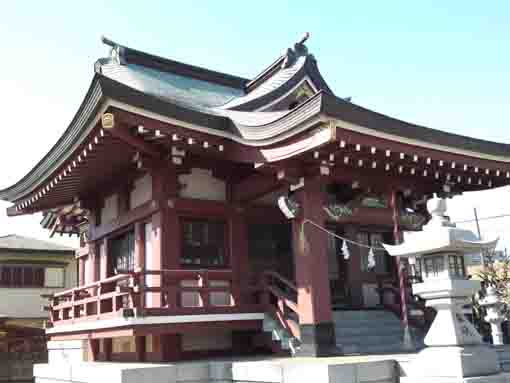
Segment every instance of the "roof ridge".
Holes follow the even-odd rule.
[[[103,36],[100,41],[112,48],[110,55],[110,60],[113,60],[120,64],[132,62],[131,63],[179,74],[183,74],[197,79],[244,90],[246,83],[251,80],[242,77],[178,61],[138,50],[119,44]]]

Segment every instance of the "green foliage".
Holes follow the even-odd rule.
[[[494,252],[489,252],[484,254],[484,259],[485,267],[474,276],[482,282],[482,289],[473,299],[473,309],[475,322],[480,326],[486,313],[483,307],[478,303],[485,295],[485,289],[490,286],[494,287],[497,293],[501,298],[505,304],[504,309],[504,314],[508,317],[510,313],[510,259],[505,258],[496,262],[494,260]]]

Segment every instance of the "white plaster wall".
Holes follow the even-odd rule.
[[[101,224],[104,224],[112,221],[117,218],[118,214],[118,194],[114,194],[104,199],[104,204],[102,209],[101,210]]]
[[[130,208],[133,209],[152,199],[152,176],[148,173],[142,177],[137,179],[134,183],[133,188],[130,194]]]
[[[179,192],[180,197],[185,198],[190,198],[206,200],[226,201],[226,183],[223,181],[212,176],[212,171],[206,169],[192,168],[190,174],[179,175],[179,182],[182,186]]]

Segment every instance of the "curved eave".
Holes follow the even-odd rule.
[[[244,96],[234,99],[221,107],[223,108],[238,111],[251,111],[260,110],[278,100],[282,99],[301,83],[305,78],[309,78],[318,91],[322,91],[333,94],[333,93],[320,73],[315,59],[309,55],[303,58],[303,62],[298,61],[293,65],[297,65],[296,70],[283,84],[279,84],[273,88],[254,97],[253,93],[248,93]],[[278,76],[278,71],[271,75]],[[251,91],[256,93],[256,90]],[[271,81],[269,78],[267,81]]]
[[[510,145],[464,136],[409,123],[362,107],[334,96],[326,94],[324,97],[323,110],[328,117],[339,119],[376,132],[385,133],[397,137],[414,140],[417,142],[423,142],[447,148],[450,147],[481,154],[483,158],[500,157],[504,161],[510,162]]]
[[[33,191],[40,183],[40,181],[59,168],[65,161],[70,152],[74,151],[88,135],[95,125],[92,121],[97,117],[102,106],[103,94],[99,81],[99,76],[95,75],[87,92],[85,97],[73,119],[62,135],[55,144],[41,160],[20,180],[12,186],[4,189],[0,191],[0,200],[14,201]]]

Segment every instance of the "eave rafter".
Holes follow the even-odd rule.
[[[416,180],[420,178],[426,183],[441,185],[457,186],[463,190],[479,190],[510,184],[510,164],[506,163],[471,157],[400,143],[337,128],[337,142],[307,153],[305,159],[306,163],[314,163],[323,168],[323,172],[327,172],[326,168],[332,168],[341,166],[366,170],[374,170],[374,173],[389,175]]]
[[[80,146],[71,157],[40,186],[26,196],[19,200],[15,201],[14,205],[7,209],[8,216],[17,215],[40,211],[42,206],[44,206],[44,202],[50,194],[55,194],[57,187],[59,193],[63,190],[62,186],[69,187],[72,185],[80,170],[84,167],[86,163],[93,160],[97,151],[101,148],[105,135],[104,129],[96,129],[89,137],[89,139]]]
[[[182,164],[187,152],[199,154],[206,154],[213,157],[220,158],[228,156],[227,152],[229,148],[229,141],[223,138],[212,136],[208,134],[198,132],[174,125],[158,121],[144,116],[138,115],[115,108],[111,108],[111,112],[119,122],[129,127],[132,135],[145,144],[153,145],[160,148],[166,152],[165,157],[169,157],[176,166]]]

